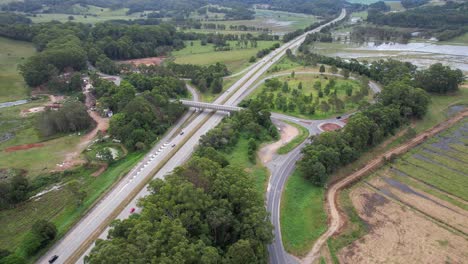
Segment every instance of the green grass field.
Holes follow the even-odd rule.
[[[258,159],[256,164],[253,164],[249,159],[247,154],[248,150],[248,140],[241,136],[239,140],[234,149],[225,155],[230,164],[244,168],[244,170],[254,177],[256,188],[258,192],[262,194],[262,198],[265,191],[266,184],[268,177],[268,170],[262,166],[260,161]]]
[[[26,59],[34,54],[35,50],[32,44],[26,42],[11,40],[6,38],[0,37],[0,102],[15,101],[15,100],[24,99],[28,96],[29,90],[23,80],[17,69],[18,65]]]
[[[302,118],[315,119],[323,119],[356,109],[357,104],[353,103],[347,99],[346,92],[344,88],[345,83],[353,86],[353,94],[358,92],[360,88],[359,83],[353,80],[347,80],[339,78],[336,78],[336,84],[332,90],[332,91],[336,88],[338,98],[345,102],[345,109],[339,112],[331,110],[327,112],[323,112],[319,107],[320,103],[316,106],[315,114],[311,114],[301,113],[297,106],[294,111],[279,109],[275,107],[272,111],[286,114]],[[290,76],[283,76],[276,78],[282,82],[287,81],[290,89],[292,90],[297,88],[301,81],[303,85],[302,91],[304,95],[308,95],[312,93],[313,97],[313,104],[318,97],[318,91],[312,87],[316,81],[320,81],[322,89],[323,90],[328,82],[330,81],[328,77],[317,74],[296,74],[294,78]],[[263,85],[254,91],[248,98],[256,98],[260,96],[265,92],[270,93],[270,92],[264,83]],[[280,87],[278,90],[272,92],[275,96],[276,99],[279,93],[280,93],[289,100],[294,100],[294,96],[291,92],[287,93],[283,93]],[[319,102],[326,101],[331,97],[324,94],[323,98],[319,98]]]
[[[277,42],[273,41],[258,41],[258,46],[255,48],[235,48],[236,41],[230,41],[230,46],[234,49],[229,51],[214,51],[214,45],[209,44],[202,46],[200,41],[193,41],[193,45],[192,47],[188,41],[185,48],[172,53],[176,63],[185,64],[210,65],[219,62],[226,64],[229,70],[234,73],[237,72],[250,65],[249,60],[251,57],[256,55],[259,50],[270,47]]]
[[[287,251],[297,256],[301,256],[309,251],[313,243],[327,228],[327,215],[323,209],[324,197],[324,189],[313,185],[301,176],[298,170],[295,170],[288,180],[284,190],[281,205],[281,233],[284,246]]]

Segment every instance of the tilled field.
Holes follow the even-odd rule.
[[[468,122],[466,118],[450,129],[435,136],[393,162],[379,170],[366,180],[351,190],[350,195],[351,200],[361,218],[367,226],[368,233],[338,252],[338,257],[341,263],[467,263],[468,257]]]

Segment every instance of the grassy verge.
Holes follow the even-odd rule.
[[[308,252],[316,239],[327,229],[327,215],[323,209],[324,197],[324,189],[313,185],[303,177],[298,170],[295,170],[288,180],[285,187],[281,203],[281,230],[283,243],[286,250],[291,253],[297,256],[301,256]]]
[[[286,122],[289,124],[295,127],[299,130],[299,134],[295,138],[285,145],[279,148],[277,152],[279,154],[285,154],[289,152],[295,148],[308,138],[309,134],[309,133],[308,129],[304,127],[291,122]]]
[[[0,230],[0,243],[2,247],[13,251],[17,249],[17,253],[22,254],[22,240],[29,230],[34,222],[41,219],[45,219],[51,221],[57,226],[59,237],[63,236],[71,226],[81,218],[86,212],[98,199],[107,190],[133,167],[140,160],[144,153],[131,153],[126,158],[111,165],[104,173],[97,177],[90,176],[97,168],[86,168],[82,167],[75,170],[63,173],[63,183],[73,179],[79,180],[84,191],[88,194],[82,204],[78,206],[72,193],[64,186],[57,190],[51,191],[37,199],[29,200],[19,205],[13,209],[0,211],[0,226],[5,227]]]
[[[350,189],[346,189],[339,193],[339,202],[341,210],[346,214],[348,218],[347,225],[343,232],[339,236],[330,238],[327,242],[332,259],[335,264],[339,263],[337,255],[338,251],[343,248],[347,246],[367,233],[367,229],[364,222],[362,221],[354,207],[349,196]]]
[[[30,43],[26,42],[11,40],[6,38],[0,37],[0,102],[15,101],[27,97],[29,90],[18,71],[17,68],[20,63],[24,62],[26,58],[32,56],[35,52],[34,46]]]
[[[226,156],[230,164],[244,168],[244,170],[254,177],[255,184],[257,189],[259,193],[263,194],[265,192],[268,175],[268,170],[262,166],[260,160],[259,162],[258,158],[256,164],[253,164],[249,159],[247,154],[248,150],[248,140],[243,137],[240,137],[238,142],[234,148]]]

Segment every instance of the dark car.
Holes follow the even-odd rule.
[[[55,255],[51,257],[48,262],[50,263],[54,263],[58,258],[58,255]]]
[[[337,116],[336,119],[341,119],[342,117],[341,116]]]
[[[184,135],[184,132],[181,132],[180,135]]]

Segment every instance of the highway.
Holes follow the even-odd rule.
[[[146,155],[144,159],[117,184],[60,240],[37,262],[46,264],[53,255],[60,256],[55,263],[76,263],[98,237],[102,237],[108,224],[114,219],[121,216],[126,217],[128,213],[128,204],[134,204],[139,198],[144,196],[148,193],[145,187],[148,181],[153,178],[163,178],[175,168],[183,164],[191,155],[199,141],[200,137],[216,126],[223,119],[225,113],[206,110],[196,115],[183,129],[184,135],[175,134],[184,122],[189,119],[191,113],[186,114],[156,146]],[[346,11],[343,9],[339,17],[329,23],[307,32],[276,49],[252,66],[249,71],[214,101],[215,104],[235,105],[248,95],[244,92],[249,89],[269,67],[278,61],[285,53],[287,49],[291,49],[300,45],[308,33],[319,31],[323,27],[340,20],[346,16]]]

